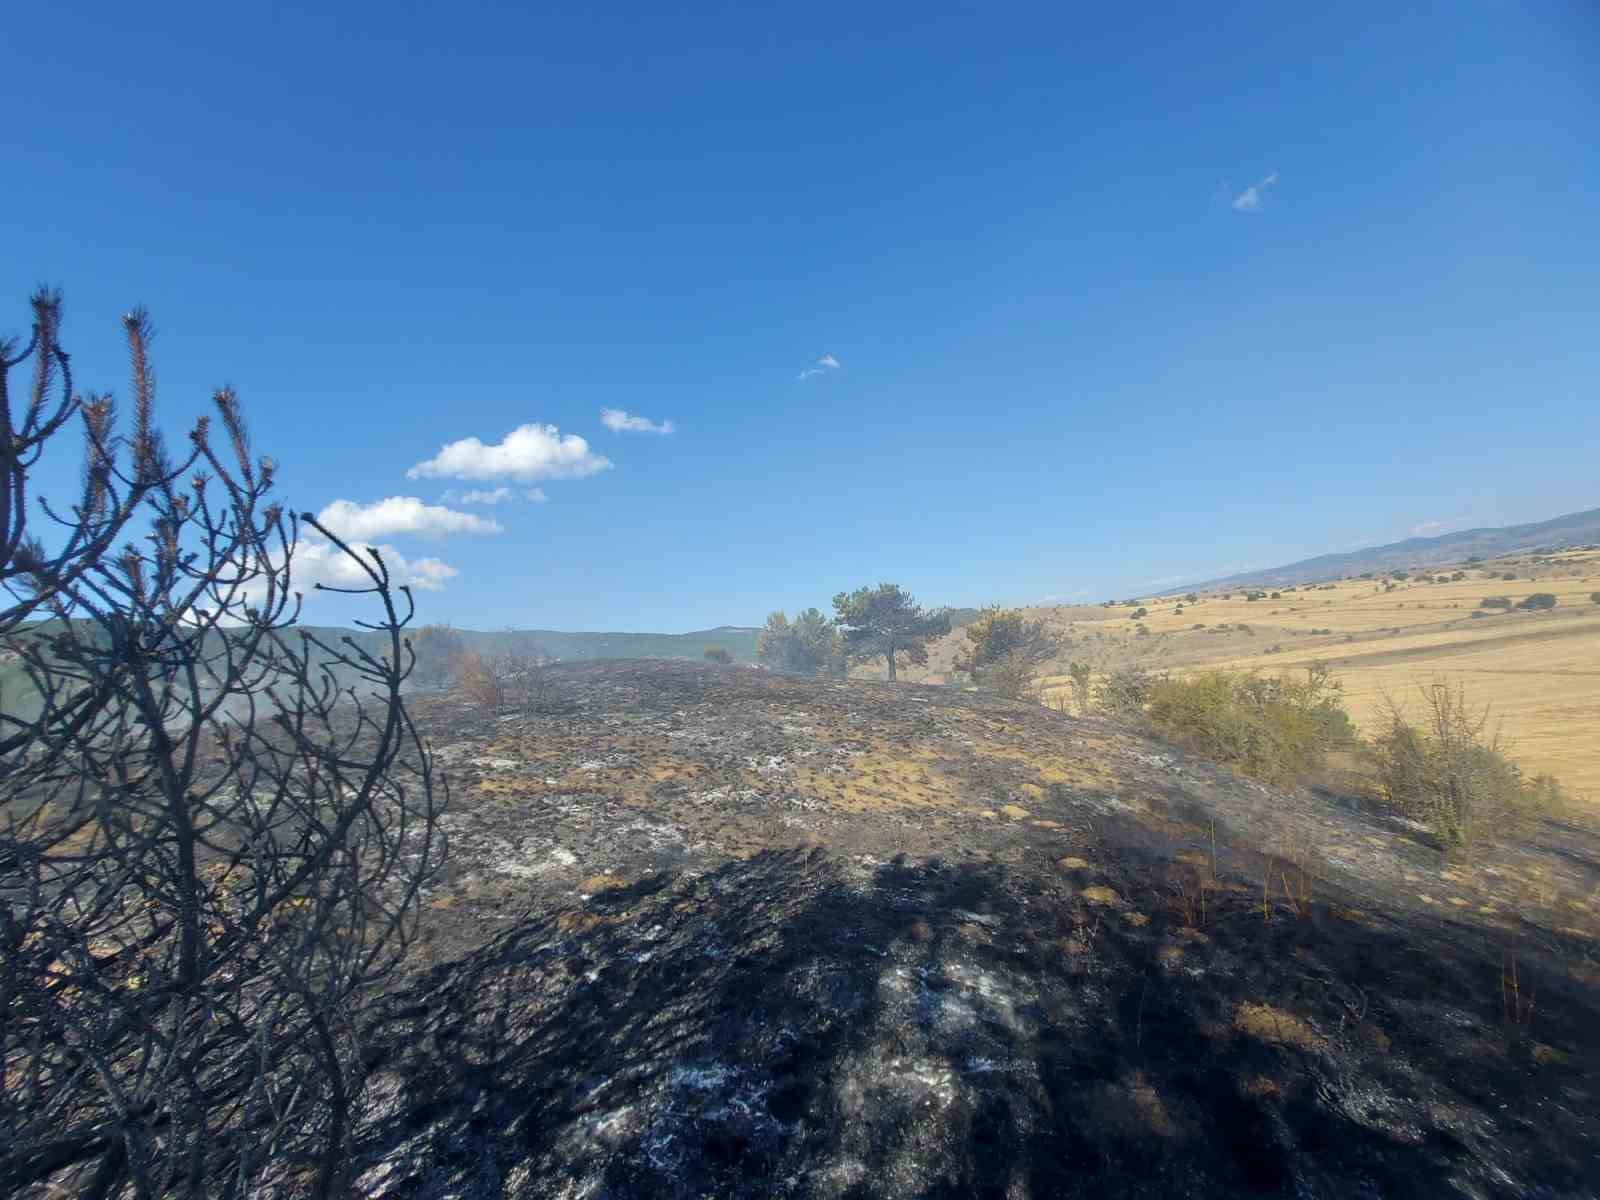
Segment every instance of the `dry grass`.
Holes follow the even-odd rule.
[[[1239,1005],[1234,1017],[1234,1028],[1240,1032],[1271,1044],[1292,1046],[1307,1051],[1320,1050],[1325,1043],[1323,1038],[1306,1022],[1298,1016],[1265,1003],[1244,1002]]]
[[[1437,584],[1408,580],[1385,592],[1378,581],[1348,580],[1327,589],[1309,587],[1251,602],[1237,589],[1228,600],[1206,595],[1195,605],[1173,597],[1141,600],[1151,635],[1165,635],[1164,660],[1178,671],[1210,666],[1278,671],[1324,660],[1343,684],[1347,711],[1364,734],[1378,730],[1386,714],[1385,697],[1412,700],[1418,686],[1439,677],[1464,685],[1474,702],[1490,704],[1513,757],[1529,775],[1553,773],[1576,798],[1600,807],[1600,739],[1586,734],[1600,727],[1600,608],[1588,596],[1600,588],[1600,552],[1571,552],[1536,562],[1522,555],[1468,570],[1463,581]],[[1117,638],[1132,647],[1136,639],[1125,607],[1100,611],[1123,618],[1073,622],[1071,631],[1102,644]],[[1514,611],[1474,617],[1483,596],[1506,595],[1514,604],[1535,591],[1555,594],[1558,607],[1542,614]],[[1054,704],[1069,691],[1064,675],[1045,679],[1046,701]],[[1516,580],[1497,577],[1509,570]]]

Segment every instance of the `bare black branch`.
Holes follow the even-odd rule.
[[[439,867],[444,849],[438,823],[446,791],[400,697],[413,658],[405,635],[413,603],[374,550],[358,549],[267,499],[275,476],[272,460],[253,457],[239,400],[227,389],[214,396],[221,437],[202,419],[179,453],[168,452],[155,425],[149,325],[142,312],[126,317],[134,406],[124,433],[109,396],[74,394],[56,295],[36,295],[32,338],[0,345],[0,652],[10,681],[0,709],[0,1176],[22,1192],[61,1189],[88,1196],[331,1194],[341,1191],[353,1103],[361,1086],[360,1013],[410,942],[423,888]],[[296,626],[302,597],[292,588],[297,545],[307,533],[329,543],[351,568],[346,592],[372,608],[365,635],[331,639]],[[29,495],[29,470],[75,420],[81,427],[83,481],[69,507]],[[27,362],[33,376],[19,407],[7,390],[7,375]]]

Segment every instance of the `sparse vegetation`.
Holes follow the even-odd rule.
[[[523,651],[508,650],[489,654],[469,650],[456,659],[455,672],[456,688],[470,702],[496,715],[540,706],[547,694],[548,680],[545,661],[537,654]]]
[[[1421,689],[1422,709],[1420,721],[1414,721],[1402,705],[1390,700],[1387,729],[1374,741],[1373,751],[1380,789],[1389,803],[1404,815],[1421,822],[1445,845],[1459,845],[1514,828],[1519,822],[1548,810],[1561,800],[1561,788],[1547,774],[1528,781],[1507,755],[1498,731],[1490,726],[1490,707],[1470,704],[1462,686],[1439,680]]]

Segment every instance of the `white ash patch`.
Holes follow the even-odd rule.
[[[769,779],[778,778],[787,778],[791,773],[791,767],[785,755],[750,755],[744,757],[743,761],[749,769],[761,777]]]
[[[524,765],[521,760],[494,756],[477,756],[467,760],[470,765],[486,770],[495,771],[507,771],[519,769]]]
[[[759,802],[765,797],[758,789],[736,789],[730,786],[725,785],[691,794],[689,798],[695,804],[725,803],[748,804]]]
[[[502,842],[492,850],[491,869],[497,873],[520,878],[535,878],[551,872],[575,867],[579,861],[577,855],[566,848],[542,838],[527,838],[516,849]]]

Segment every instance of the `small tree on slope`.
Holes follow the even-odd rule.
[[[923,665],[928,661],[927,641],[949,633],[950,623],[945,612],[929,613],[917,604],[912,596],[895,584],[883,583],[876,588],[863,587],[852,593],[840,593],[833,600],[837,623],[841,629],[844,650],[851,660],[862,661],[883,657],[887,664],[889,681],[897,679],[897,657],[903,653],[912,664]]]

